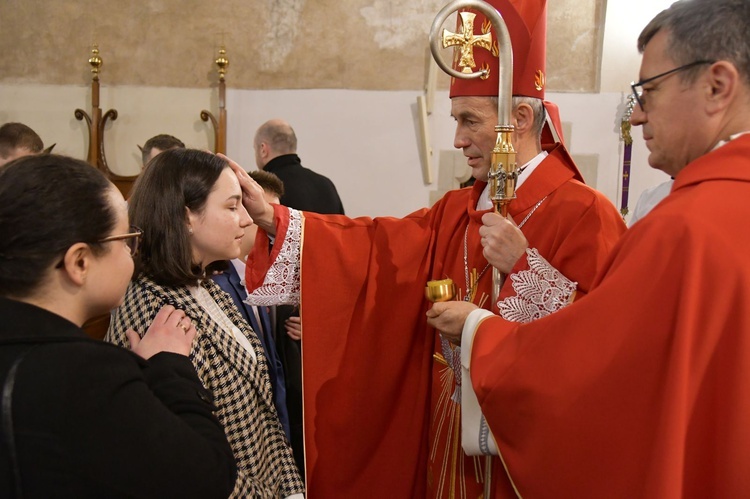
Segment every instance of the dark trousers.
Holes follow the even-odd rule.
[[[301,356],[301,346],[300,341],[294,340],[287,335],[284,323],[288,317],[299,316],[299,311],[297,307],[285,305],[280,305],[276,307],[276,347],[284,369],[286,389],[286,398],[291,434],[291,444],[295,461],[304,480],[305,476],[304,461],[304,446],[302,396]]]

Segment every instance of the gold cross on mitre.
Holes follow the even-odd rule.
[[[459,63],[463,73],[472,73],[476,65],[473,52],[474,46],[491,51],[492,43],[492,35],[490,32],[477,36],[474,35],[474,21],[476,14],[464,11],[460,13],[462,24],[460,34],[451,32],[446,29],[443,30],[442,41],[443,48],[459,45],[461,55]]]

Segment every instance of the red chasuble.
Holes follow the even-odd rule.
[[[395,498],[448,497],[467,489],[474,498],[481,492],[480,462],[465,456],[460,447],[459,405],[454,402],[455,381],[435,330],[427,326],[425,313],[431,305],[424,297],[426,281],[451,277],[464,297],[466,290],[464,251],[466,233],[468,271],[481,274],[487,263],[483,256],[478,233],[484,211],[475,211],[476,203],[485,185],[480,181],[472,188],[449,192],[433,208],[416,212],[404,218],[350,219],[346,217],[305,213],[301,262],[301,315],[303,326],[303,369],[306,460],[308,497],[391,497]],[[566,277],[579,283],[580,296],[587,292],[598,267],[625,228],[614,206],[600,194],[574,179],[577,172],[562,147],[557,147],[547,157],[520,188],[509,210],[518,224],[537,207],[522,229],[531,245]],[[261,284],[270,258],[256,251],[248,261],[247,283],[255,288]],[[492,269],[482,273],[473,301],[489,309]],[[283,239],[287,226],[286,209],[280,208],[276,236]],[[507,483],[498,466],[498,490],[507,490]],[[503,296],[514,294],[509,279],[502,291]],[[527,265],[523,257],[517,266],[521,270]]]
[[[494,316],[481,322],[475,337],[471,360],[471,378],[483,410],[518,489],[524,497],[570,497],[707,498],[750,497],[750,265],[750,203],[750,135],[745,135],[689,164],[676,178],[672,194],[628,231],[616,247],[588,297],[553,315],[521,327]]]

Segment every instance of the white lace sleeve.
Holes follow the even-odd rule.
[[[303,217],[302,212],[289,208],[289,225],[283,241],[278,241],[274,244],[282,244],[279,254],[270,267],[261,286],[250,293],[245,301],[252,305],[270,306],[275,305],[300,305],[300,272]]]
[[[563,308],[571,302],[576,290],[577,283],[568,279],[541,257],[536,249],[530,248],[526,251],[529,269],[509,275],[516,295],[504,299],[498,302],[499,315],[508,321],[527,323],[549,315]]]

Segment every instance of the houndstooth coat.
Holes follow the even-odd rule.
[[[205,387],[213,392],[218,418],[223,425],[238,464],[238,476],[232,497],[284,497],[305,491],[273,403],[267,364],[260,341],[242,317],[232,301],[212,280],[206,280],[203,285],[233,323],[248,337],[257,357],[257,362],[233,337],[222,330],[184,287],[162,287],[143,275],[130,284],[123,303],[114,314],[105,340],[125,347],[129,344],[124,332],[131,328],[143,336],[158,311],[167,304],[184,311],[194,325],[197,332],[190,357]]]

